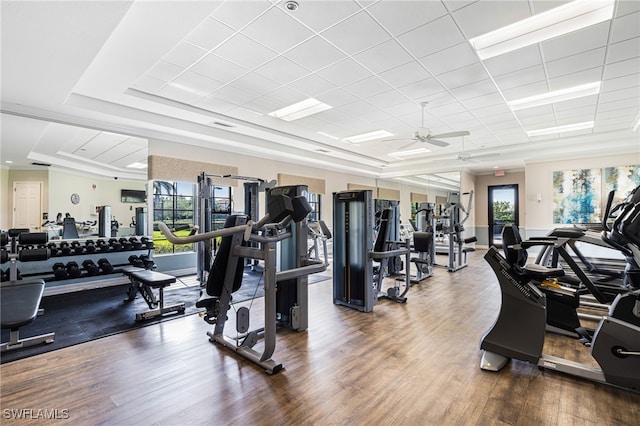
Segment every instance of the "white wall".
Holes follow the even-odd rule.
[[[604,157],[577,159],[571,162],[563,161],[543,163],[527,164],[525,170],[526,221],[525,223],[527,236],[542,235],[557,226],[553,225],[553,172],[557,171],[590,168],[600,168],[616,166],[640,164],[640,152],[636,155],[615,155]],[[538,194],[542,197],[539,203],[536,198]]]

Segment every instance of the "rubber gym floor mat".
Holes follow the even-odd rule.
[[[44,313],[33,322],[19,329],[21,339],[55,331],[55,341],[50,344],[44,344],[2,352],[0,356],[0,364],[78,344],[119,333],[196,313],[201,310],[194,306],[200,295],[200,285],[186,286],[179,281],[164,290],[165,306],[181,303],[185,304],[185,314],[171,314],[139,322],[135,322],[135,314],[150,309],[139,293],[134,301],[125,301],[128,284],[101,288],[44,297],[41,302],[40,308],[44,309]],[[243,277],[242,287],[233,294],[233,304],[256,297],[263,297],[262,271],[251,272],[248,268]],[[2,342],[9,341],[9,330],[3,329],[1,334]]]

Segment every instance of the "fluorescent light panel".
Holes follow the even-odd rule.
[[[344,139],[345,141],[353,143],[358,143],[378,139],[385,137],[393,136],[393,134],[385,130],[378,130],[376,131],[370,132],[362,134],[352,136]]]
[[[635,132],[636,132],[640,126],[640,111],[637,115],[637,118],[634,125],[633,124],[632,131]]]
[[[332,107],[313,98],[308,98],[308,99],[272,112],[267,115],[287,121],[291,121],[324,111],[332,108]]]
[[[481,60],[490,58],[575,31],[611,19],[613,15],[614,5],[614,0],[600,0],[592,1],[576,0],[571,2],[506,26],[469,40],[472,46],[476,51]]]
[[[600,92],[601,82],[594,82],[533,96],[508,102],[508,104],[513,111],[540,106],[559,102],[578,98],[597,94]]]
[[[125,166],[128,168],[140,169],[144,169],[147,168],[147,164],[139,163],[140,162],[135,162]]]
[[[590,121],[588,122],[576,123],[568,125],[559,126],[548,128],[535,130],[526,132],[529,137],[545,135],[556,134],[561,133],[578,130],[589,129],[594,128],[594,121]]]
[[[391,153],[388,155],[395,157],[402,157],[431,152],[429,149],[425,148],[418,148],[416,149],[407,150],[403,151],[399,151]]]

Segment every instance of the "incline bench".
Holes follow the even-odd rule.
[[[126,268],[122,271],[131,281],[128,291],[127,290],[128,301],[134,300],[138,291],[151,309],[141,313],[136,313],[135,321],[141,321],[170,313],[177,313],[181,314],[185,312],[185,304],[181,303],[164,307],[164,288],[176,282],[176,278],[173,276],[146,269],[138,268]],[[159,301],[154,294],[153,289],[158,289],[159,295]]]

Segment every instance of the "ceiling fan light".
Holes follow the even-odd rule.
[[[611,19],[613,15],[614,5],[614,0],[608,0],[588,1],[577,0],[538,14],[490,32],[468,40],[481,60],[490,58],[575,31]]]

